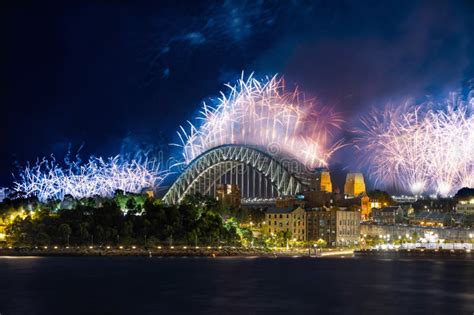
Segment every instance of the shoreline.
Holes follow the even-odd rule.
[[[36,249],[26,248],[0,248],[0,257],[23,257],[27,256],[46,257],[208,257],[212,258],[219,257],[266,257],[270,258],[275,257],[310,257],[314,258],[331,257],[347,257],[353,255],[353,250],[327,250],[317,254],[312,250],[310,255],[308,248],[300,248],[287,250],[281,249],[238,248],[240,247],[228,248],[224,247],[220,248],[208,248],[203,248],[130,248],[126,249],[108,248],[52,248],[44,249],[40,248]]]
[[[364,250],[360,250],[354,251],[354,257],[363,258],[371,258],[394,259],[407,259],[405,258],[414,259],[431,259],[444,260],[455,259],[470,260],[474,261],[474,253],[470,250],[458,249],[454,250],[442,249],[409,249],[387,250],[368,249]]]

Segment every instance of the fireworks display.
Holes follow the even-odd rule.
[[[461,187],[474,187],[474,98],[470,97],[467,103],[457,94],[453,93],[447,101],[442,104],[437,104],[430,102],[418,105],[387,106],[383,111],[376,110],[362,120],[364,128],[359,130],[360,137],[356,140],[358,148],[364,153],[364,162],[368,167],[369,173],[378,183],[416,194],[427,193],[436,193],[444,196],[453,194]]]
[[[332,131],[340,126],[342,119],[330,107],[317,107],[314,101],[308,100],[296,89],[291,92],[286,92],[284,80],[275,76],[262,81],[257,80],[250,76],[247,80],[241,79],[233,86],[227,85],[230,91],[227,96],[222,92],[215,108],[204,104],[199,119],[203,122],[198,128],[189,122],[189,131],[182,127],[179,136],[182,142],[178,146],[182,147],[184,163],[187,164],[204,152],[218,146],[228,144],[238,144],[256,146],[273,153],[277,152],[292,156],[309,167],[325,166],[332,153],[341,146],[339,142],[331,143]]]
[[[20,180],[14,182],[14,191],[25,193],[28,196],[36,196],[39,200],[44,201],[51,199],[62,200],[66,194],[76,198],[80,198],[96,196],[107,197],[113,196],[116,190],[132,193],[139,193],[146,188],[154,188],[160,185],[168,173],[160,171],[160,165],[155,160],[151,160],[145,157],[136,159],[125,160],[119,156],[106,159],[92,157],[85,163],[81,163],[80,158],[73,162],[66,159],[64,168],[54,158],[40,160],[33,166],[27,166],[20,172]]]

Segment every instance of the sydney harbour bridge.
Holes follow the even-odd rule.
[[[243,202],[273,199],[277,197],[290,196],[310,189],[316,179],[315,174],[295,158],[278,152],[273,153],[265,148],[247,145],[237,145],[229,144],[212,148],[201,154],[191,161],[172,185],[164,197],[164,201],[169,204],[180,203],[186,195],[199,194],[217,197],[217,188],[222,184],[229,184],[238,187]]]

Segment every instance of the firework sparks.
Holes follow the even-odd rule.
[[[369,167],[369,172],[378,183],[387,186],[393,186],[405,191],[409,190],[414,194],[421,194],[425,192],[435,192],[441,195],[447,195],[452,194],[461,187],[474,185],[474,130],[473,99],[465,102],[456,94],[452,94],[448,101],[441,105],[430,102],[419,105],[388,106],[382,111],[375,110],[361,121],[365,127],[357,132],[362,136],[356,140],[358,148],[364,152],[364,162]]]
[[[188,131],[182,127],[178,133],[183,151],[184,164],[188,164],[200,154],[217,146],[228,144],[238,144],[256,146],[275,153],[275,151],[292,156],[309,167],[326,166],[331,154],[341,146],[340,142],[331,145],[332,131],[340,127],[342,120],[330,107],[317,107],[314,102],[305,98],[297,89],[291,92],[286,92],[283,78],[274,77],[261,81],[257,80],[251,76],[245,81],[242,77],[235,86],[226,85],[230,91],[228,95],[221,93],[217,106],[213,107],[204,104],[201,111],[201,116],[197,118],[203,122],[198,128],[190,122]]]
[[[166,177],[167,173],[160,170],[160,164],[147,158],[124,160],[119,156],[106,159],[92,157],[83,165],[79,159],[73,162],[65,160],[66,167],[62,166],[53,158],[40,160],[33,166],[27,166],[20,173],[20,180],[14,182],[14,191],[22,192],[29,196],[35,196],[43,202],[51,199],[62,200],[66,194],[78,198],[95,196],[110,197],[118,190],[131,193],[140,193],[143,189],[158,187]]]

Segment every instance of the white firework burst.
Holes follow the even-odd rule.
[[[112,197],[116,190],[133,193],[139,193],[146,188],[157,188],[163,181],[168,173],[160,170],[160,164],[153,159],[143,158],[125,160],[118,156],[105,159],[98,157],[90,157],[86,163],[82,164],[80,160],[73,162],[67,160],[64,167],[53,158],[38,160],[33,166],[27,165],[19,174],[20,180],[14,181],[14,191],[25,193],[28,196],[35,196],[43,202],[51,199],[62,200],[66,194],[78,198],[95,196]]]
[[[458,94],[452,93],[447,101],[440,104],[429,102],[417,105],[387,106],[382,110],[375,110],[368,116],[362,119],[364,128],[356,131],[361,135],[356,141],[359,149],[363,150],[365,163],[369,169],[369,173],[374,177],[376,181],[386,186],[395,186],[405,191],[409,190],[416,195],[424,192],[437,193],[444,196],[452,194],[461,187],[474,185],[474,118],[472,114],[473,100],[463,101]]]
[[[178,134],[182,143],[176,145],[182,148],[182,156],[185,164],[189,163],[202,153],[217,146],[228,144],[237,144],[255,146],[265,150],[282,153],[293,157],[309,167],[326,166],[330,157],[334,151],[341,147],[341,142],[331,143],[334,130],[339,128],[342,122],[342,118],[329,107],[317,105],[313,100],[309,100],[296,89],[290,92],[286,92],[283,78],[274,76],[265,80],[256,80],[252,75],[247,79],[240,78],[235,86],[225,85],[230,89],[228,94],[222,93],[215,107],[204,104],[197,120],[200,121],[199,127],[188,121],[189,128],[182,127]]]

